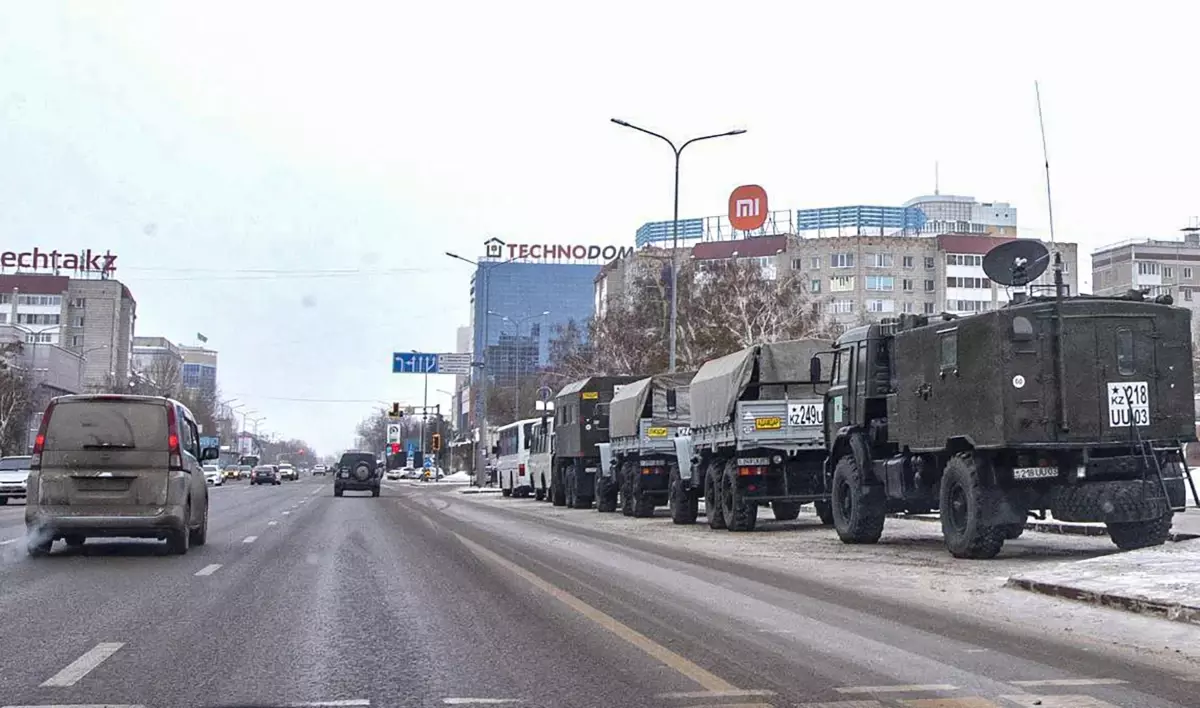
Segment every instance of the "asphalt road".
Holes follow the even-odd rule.
[[[0,509],[0,706],[201,706],[268,705],[387,706],[498,705],[565,707],[806,706],[810,708],[983,708],[1039,705],[1045,708],[1200,706],[1200,683],[1074,646],[1064,638],[984,628],[959,616],[880,601],[820,582],[659,547],[473,502],[448,490],[390,484],[381,498],[353,495],[334,499],[330,483],[319,478],[270,487],[230,486],[213,490],[208,545],[179,558],[155,542],[92,541],[75,551],[58,544],[49,559],[25,557],[20,505]]]

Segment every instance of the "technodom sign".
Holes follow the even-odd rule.
[[[606,262],[631,255],[635,249],[631,246],[620,247],[611,245],[557,244],[541,244],[507,243],[497,238],[492,238],[485,242],[485,256],[490,259],[504,259],[514,261],[539,262],[556,261],[579,262]]]

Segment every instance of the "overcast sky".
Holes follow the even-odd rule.
[[[199,331],[220,354],[220,388],[266,415],[265,428],[333,452],[352,444],[354,427],[376,400],[420,403],[421,379],[390,374],[390,354],[395,350],[453,351],[456,326],[467,323],[469,266],[441,255],[447,249],[475,257],[489,235],[517,242],[631,245],[639,224],[671,217],[671,154],[661,142],[608,123],[614,115],[679,138],[743,126],[747,135],[692,146],[683,158],[681,216],[719,215],[732,186],[763,184],[775,209],[861,204],[895,205],[933,190],[935,160],[940,163],[941,192],[1014,203],[1025,235],[1049,236],[1033,80],[1041,81],[1052,167],[1057,237],[1081,243],[1080,253],[1130,237],[1174,237],[1200,209],[1200,42],[1196,34],[1200,5],[1141,2],[1104,17],[1094,3],[770,3],[562,2],[351,3],[157,2],[4,2],[0,24],[0,223],[6,248],[111,249],[138,303],[137,332],[191,344]],[[431,377],[431,401],[448,406],[452,377]]]

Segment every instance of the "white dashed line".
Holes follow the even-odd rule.
[[[289,515],[291,512],[287,510],[286,510],[282,512],[282,515]]]
[[[269,526],[274,526],[278,524],[278,522],[276,521],[268,521],[267,524]]]
[[[27,705],[14,705],[0,706],[0,708],[145,708],[145,706],[138,704],[49,704]]]
[[[251,535],[242,540],[244,544],[248,544],[252,543],[256,541],[258,537]]]
[[[337,707],[366,706],[370,706],[370,699],[349,699],[345,700],[319,701],[291,703],[285,704],[287,708],[309,708],[328,707],[332,708]]]
[[[521,699],[482,698],[461,697],[443,698],[443,704],[448,705],[490,705],[520,703]]]
[[[9,540],[0,541],[0,546],[12,544],[17,542],[18,539],[7,539]]]
[[[211,575],[217,571],[223,565],[219,564],[211,564],[206,566],[199,571],[194,574],[196,576],[207,576]]]
[[[958,687],[946,684],[925,684],[922,685],[865,686],[835,688],[837,692],[845,694],[881,693],[896,692],[921,692],[950,691],[957,690]]]
[[[52,677],[40,685],[43,687],[69,687],[74,685],[122,647],[124,643],[113,642],[98,644]]]
[[[664,693],[655,695],[657,698],[668,699],[693,699],[750,697],[767,696],[775,695],[773,691],[765,690],[728,690],[726,691],[708,691],[674,692]]]
[[[1085,695],[1058,694],[1052,695],[1042,695],[1022,694],[1000,696],[1001,699],[1023,708],[1119,708],[1113,704]]]
[[[1080,678],[1078,679],[1057,679],[1010,681],[1006,682],[1014,685],[1028,687],[1065,686],[1117,685],[1128,683],[1123,680],[1107,678]]]

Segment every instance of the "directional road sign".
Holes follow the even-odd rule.
[[[402,441],[402,425],[392,423],[387,425],[387,443],[398,443]]]
[[[439,374],[438,363],[438,354],[434,353],[402,352],[394,352],[393,357],[393,373]]]
[[[438,365],[439,373],[443,374],[470,375],[471,371],[472,357],[471,353],[440,353],[438,356]]]

